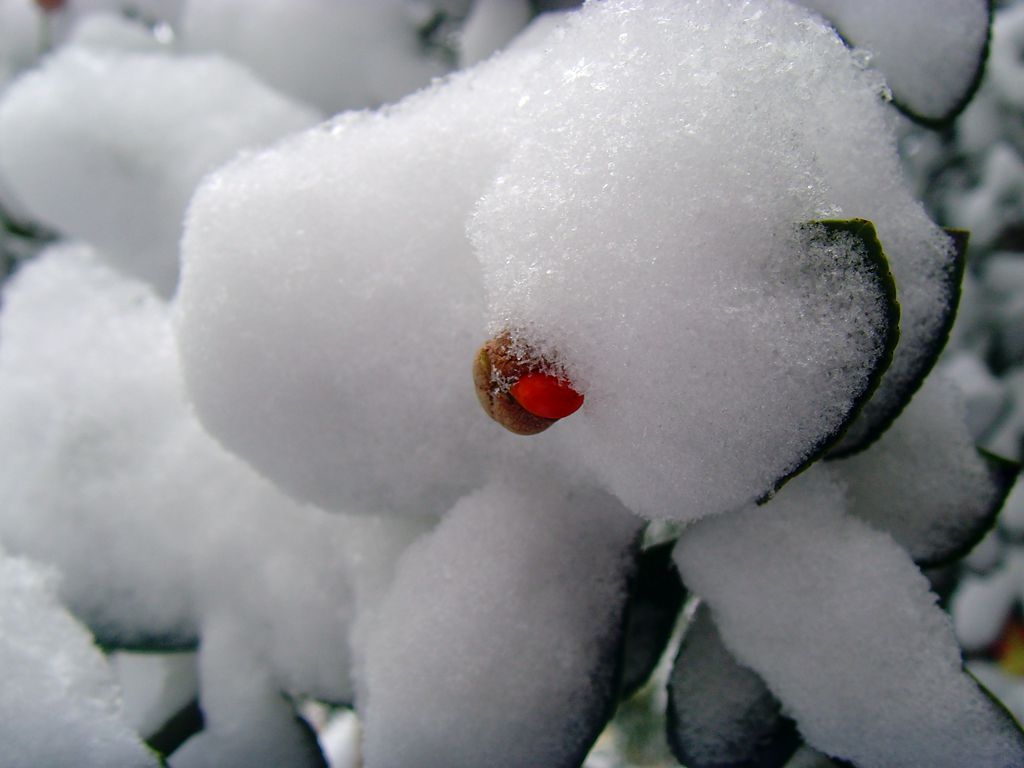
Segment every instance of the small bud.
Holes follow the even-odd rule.
[[[543,369],[550,367],[536,357],[514,352],[510,335],[506,332],[485,343],[478,353],[474,364],[473,377],[480,403],[490,417],[515,434],[530,435],[544,431],[558,420],[575,412],[583,404],[584,396],[575,391],[565,379],[546,373]]]
[[[36,5],[45,12],[50,13],[61,10],[66,5],[66,0],[35,0]]]

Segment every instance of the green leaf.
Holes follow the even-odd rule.
[[[151,748],[164,756],[169,755],[190,737],[203,729],[204,725],[204,718],[197,699],[193,699],[190,703],[171,716],[156,732],[145,737],[145,743]]]
[[[983,694],[989,706],[991,719],[999,724],[1002,730],[1008,734],[1012,735],[1015,741],[1015,755],[1004,755],[1001,765],[1016,766],[1024,765],[1024,729],[1005,705],[975,677],[973,673],[965,666],[963,671],[974,683]]]
[[[994,7],[992,0],[959,0],[960,9],[975,13],[969,23],[950,24],[931,0],[900,0],[887,4],[865,4],[855,0],[801,0],[802,4],[819,12],[829,20],[848,47],[872,52],[871,65],[882,72],[891,91],[893,105],[915,122],[934,129],[948,126],[972,99],[982,80],[987,59]],[[897,25],[907,25],[903,18],[909,10],[921,14],[922,23],[893,35],[892,30]],[[957,56],[954,47],[962,48],[963,56]]]
[[[134,629],[128,630],[122,627],[102,626],[94,626],[90,624],[89,628],[93,632],[96,644],[106,652],[117,650],[135,652],[158,653],[195,651],[199,646],[199,637],[194,633],[183,628],[180,632],[151,632]]]
[[[859,420],[852,424],[840,442],[829,451],[828,459],[838,459],[853,455],[868,448],[888,429],[910,401],[934,366],[946,344],[957,313],[966,263],[966,256],[969,234],[966,230],[945,229],[952,243],[949,260],[942,271],[941,296],[945,310],[940,322],[936,324],[933,335],[925,341],[922,353],[917,356],[915,368],[896,386],[885,387],[867,403]]]
[[[957,534],[957,538],[948,540],[944,546],[938,547],[927,553],[913,553],[916,564],[922,568],[938,568],[952,564],[969,553],[995,525],[1000,511],[1021,470],[1021,465],[1017,462],[996,455],[982,449],[977,449],[985,464],[991,484],[989,492],[977,498],[977,507],[964,510],[964,518],[971,522]]]
[[[776,481],[771,489],[759,499],[758,503],[765,503],[787,482],[829,452],[843,437],[874,393],[885,371],[891,363],[899,337],[899,321],[900,313],[895,284],[887,259],[872,222],[856,218],[847,220],[826,220],[804,223],[800,227],[807,235],[809,243],[851,243],[854,256],[858,257],[858,268],[869,276],[887,311],[879,334],[884,340],[874,360],[869,362],[870,369],[865,386],[851,404],[842,421],[835,429],[809,448],[802,462]]]
[[[620,697],[626,699],[633,695],[647,680],[663,654],[671,636],[687,593],[671,557],[674,540],[645,549],[639,556],[637,570],[632,581],[627,612],[623,668]]]
[[[795,723],[782,714],[780,704],[756,673],[738,663],[723,644],[708,609],[701,604],[681,644],[669,682],[667,716],[667,737],[673,753],[679,761],[690,768],[782,768],[801,744]]]

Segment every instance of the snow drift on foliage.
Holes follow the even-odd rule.
[[[0,690],[0,758],[6,768],[36,768],[43,765],[73,765],[85,768],[107,768],[113,765],[134,768],[157,766],[157,762],[124,721],[118,689],[109,666],[86,629],[69,615],[56,597],[58,574],[54,569],[0,552],[0,669],[4,669],[4,682]]]
[[[360,631],[360,617],[387,585],[395,558],[424,525],[326,513],[294,503],[209,438],[195,419],[184,396],[167,305],[145,285],[112,272],[85,246],[56,246],[20,270],[7,286],[0,322],[0,416],[6,460],[0,464],[0,539],[11,551],[51,563],[65,573],[60,597],[108,645],[116,647],[183,647],[200,642],[201,701],[208,724],[207,745],[219,755],[247,753],[251,740],[295,728],[293,711],[281,704],[281,690],[296,691],[332,701],[352,701],[353,659],[349,644]],[[255,689],[269,706],[253,707]],[[241,664],[251,671],[243,675],[229,672]]]
[[[295,495],[329,508],[441,511],[481,482],[485,466],[521,444],[479,419],[467,370],[477,347],[492,333],[508,326],[529,347],[551,354],[588,397],[584,408],[528,448],[560,453],[566,465],[590,473],[643,514],[689,519],[733,507],[763,494],[839,430],[867,385],[880,353],[881,308],[850,251],[815,252],[801,236],[800,224],[817,218],[862,216],[874,221],[900,287],[903,339],[891,377],[909,368],[948,310],[936,284],[948,260],[949,244],[904,189],[876,74],[864,71],[831,30],[788,3],[605,3],[590,4],[540,41],[513,49],[379,113],[347,115],[211,175],[191,203],[183,245],[184,273],[179,303],[179,335],[188,385],[203,423],[221,440]]]
[[[65,235],[87,240],[121,270],[147,280],[166,296],[174,292],[178,271],[178,245],[184,208],[201,176],[248,147],[258,146],[316,122],[318,115],[270,90],[237,64],[217,56],[175,57],[161,52],[147,53],[67,47],[13,84],[0,101],[0,173],[33,217]]]
[[[825,466],[817,466],[786,488],[769,504],[699,522],[682,536],[674,557],[686,584],[707,601],[726,645],[742,663],[758,672],[798,724],[801,733],[812,746],[864,766],[911,765],[1000,767],[1024,761],[1024,749],[1015,726],[963,670],[949,617],[937,607],[929,584],[904,551],[886,535],[845,514],[844,490]]]

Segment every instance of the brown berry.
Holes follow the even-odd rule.
[[[509,332],[503,332],[483,345],[474,360],[473,376],[478,398],[485,412],[498,423],[515,434],[530,435],[544,431],[562,417],[575,411],[583,403],[583,396],[575,392],[566,380],[543,372],[548,365],[534,355],[526,353],[521,346],[515,349]]]

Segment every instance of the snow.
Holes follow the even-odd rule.
[[[3,764],[9,768],[34,768],[41,765],[74,765],[86,768],[106,768],[114,765],[129,768],[156,767],[157,761],[125,721],[119,691],[107,661],[93,643],[90,633],[65,610],[56,596],[58,576],[53,569],[28,560],[0,554],[0,666],[4,671],[4,683],[0,691],[0,740]]]
[[[0,538],[11,551],[54,563],[64,573],[60,596],[96,634],[113,647],[182,647],[200,640],[201,704],[208,719],[236,725],[248,716],[291,722],[294,715],[280,707],[280,691],[296,691],[334,701],[353,700],[351,639],[355,641],[360,611],[378,602],[401,550],[428,524],[334,515],[297,505],[218,446],[198,425],[184,396],[170,321],[170,308],[141,283],[116,274],[83,245],[55,247],[21,269],[6,289],[0,328],[0,416],[6,460],[0,466]],[[249,658],[265,683],[266,708],[249,709],[237,688],[250,682],[217,673],[220,664],[231,665],[233,656]],[[245,737],[287,725],[256,722],[229,737],[215,731],[209,739],[246,753]],[[207,641],[212,630],[231,634],[230,645]]]
[[[902,180],[887,89],[906,108],[945,112],[972,83],[985,2],[806,2],[837,22],[853,53],[816,17],[782,0],[604,0],[575,13],[545,15],[513,39],[538,4],[517,0],[251,0],[142,0],[125,16],[119,0],[83,0],[47,19],[56,51],[7,87],[40,53],[40,15],[29,0],[0,0],[0,186],[4,209],[89,243],[62,243],[21,268],[4,293],[0,327],[0,539],[9,550],[46,561],[54,572],[0,556],[0,667],[13,669],[0,742],[22,748],[30,763],[153,765],[139,739],[197,696],[207,726],[171,757],[171,766],[323,765],[313,732],[296,716],[307,696],[351,707],[322,738],[330,759],[366,765],[578,765],[614,705],[625,605],[644,516],[684,535],[676,560],[713,609],[725,646],[708,620],[691,641],[709,641],[721,663],[713,670],[751,693],[772,689],[815,746],[865,764],[998,765],[1021,761],[1019,736],[961,670],[949,626],[910,559],[964,538],[997,489],[971,438],[1017,452],[1024,425],[1024,371],[1011,368],[995,380],[980,356],[1019,363],[1019,253],[987,254],[1009,244],[1019,216],[1021,132],[1006,121],[1019,102],[1019,28],[1013,8],[1001,12],[993,41],[993,79],[955,137],[968,156],[944,195],[986,256],[960,350],[941,365],[965,390],[967,409],[930,379],[888,433],[861,455],[808,471],[761,508],[751,503],[834,439],[885,356],[890,305],[866,240],[806,225],[816,219],[872,219],[898,284],[902,331],[893,366],[849,434],[858,441],[894,415],[931,361],[950,311],[949,246]],[[501,333],[587,395],[584,407],[536,439],[508,436],[477,409],[469,369],[479,345]],[[1001,525],[964,565],[990,574],[968,577],[953,602],[955,631],[970,649],[987,650],[1022,593],[1021,561],[1001,541],[1021,528],[1024,504],[1014,493]],[[734,698],[714,699],[695,714],[712,742],[734,732],[705,724]],[[184,283],[175,304],[182,215],[197,184],[185,231]],[[920,143],[918,172],[944,153],[938,139]],[[88,633],[111,646],[121,692]]]
[[[683,763],[711,766],[730,764],[758,765],[759,759],[770,761],[769,755],[782,755],[787,748],[791,751],[799,743],[793,724],[783,718],[778,701],[773,697],[757,674],[737,662],[724,646],[707,607],[702,604],[687,629],[669,680],[669,739],[675,743],[674,752]]]
[[[973,352],[961,350],[947,355],[938,367],[940,375],[953,383],[962,394],[964,409],[964,418],[969,434],[976,440],[988,432],[1005,412],[1009,405],[1006,385],[991,373],[982,361]]]
[[[952,599],[951,609],[957,638],[966,651],[981,651],[996,641],[1015,602],[1024,597],[1021,586],[1024,582],[1024,558],[1016,554],[983,576],[968,574],[964,577]]]
[[[633,567],[640,522],[604,493],[569,488],[537,467],[516,467],[510,474],[460,501],[432,533],[412,546],[401,560],[392,589],[383,602],[369,646],[363,706],[367,766],[417,765],[426,768],[468,768],[477,766],[578,765],[605,722],[614,695],[628,580]]]
[[[931,376],[891,428],[869,450],[834,464],[834,470],[848,486],[852,513],[879,529],[887,532],[916,559],[929,561],[954,554],[1001,501],[1004,490],[992,477],[967,428],[965,406],[962,396],[950,382],[939,376]]]
[[[414,3],[399,0],[247,0],[243,5],[234,0],[190,0],[185,5],[181,23],[181,42],[188,51],[219,52],[248,66],[270,85],[331,115],[346,109],[373,106],[398,99],[446,73],[451,67],[440,54],[431,55],[420,42],[417,31],[427,19],[419,19]]]
[[[1018,361],[1024,358],[1024,264],[1019,253],[996,251],[988,255],[980,272],[986,294],[988,315],[996,326],[997,340],[1000,355],[1006,360]],[[995,237],[1005,224],[1001,221],[989,229]],[[1024,192],[1024,173],[1020,181]]]
[[[658,5],[642,10],[614,2],[595,4],[569,17],[545,39],[496,57],[379,113],[352,113],[221,170],[209,178],[192,201],[183,242],[184,278],[179,300],[179,335],[190,393],[207,429],[294,495],[328,508],[440,512],[479,483],[481,468],[522,447],[475,417],[467,368],[481,342],[503,326],[514,326],[539,353],[549,349],[589,397],[585,407],[529,450],[557,450],[569,466],[596,474],[629,505],[648,515],[692,518],[741,504],[764,493],[839,427],[864,387],[880,348],[878,299],[863,306],[871,281],[850,266],[852,254],[830,253],[826,291],[802,270],[800,223],[824,217],[864,216],[876,222],[899,281],[904,318],[897,367],[915,358],[948,311],[938,279],[949,256],[946,239],[904,189],[876,77],[863,71],[833,34],[787,4],[770,3],[749,18],[747,5]],[[659,75],[675,66],[685,77]]]
[[[842,487],[819,465],[788,485],[770,504],[708,519],[689,528],[678,544],[675,559],[685,583],[708,602],[724,643],[740,662],[757,671],[793,718],[810,746],[863,766],[910,765],[1003,767],[1024,759],[1014,733],[996,715],[986,696],[963,671],[949,617],[937,607],[928,583],[903,549],[886,536],[845,514]]]
[[[460,65],[464,67],[472,66],[508,44],[517,34],[527,26],[531,16],[531,3],[526,0],[476,0],[472,5],[470,12],[458,34],[457,43]]]
[[[557,436],[630,505],[648,515],[694,517],[726,509],[765,492],[838,425],[858,389],[855,375],[835,377],[836,389],[819,390],[820,371],[858,367],[866,375],[863,352],[833,341],[872,334],[819,307],[786,269],[798,270],[797,223],[846,214],[874,219],[896,267],[912,259],[925,276],[929,257],[916,246],[900,250],[900,230],[912,229],[921,243],[935,238],[922,214],[893,188],[887,211],[876,205],[892,156],[873,80],[855,67],[839,40],[786,5],[769,4],[755,13],[742,4],[662,6],[631,11],[605,4],[569,19],[515,114],[524,123],[517,142],[470,221],[471,237],[484,267],[491,333],[510,327],[530,346],[559,359],[589,400],[577,416],[560,425]],[[881,177],[867,190],[861,168],[867,151]],[[847,128],[880,140],[871,150],[843,133]],[[919,317],[907,312],[908,345]],[[812,331],[801,311],[821,319]],[[827,72],[829,89],[814,79]]]
[[[1007,226],[1018,220],[1024,193],[1024,162],[1012,145],[1005,141],[999,141],[988,150],[982,171],[985,183],[970,190],[957,197],[951,211],[951,224],[971,230],[974,243],[981,248],[990,248],[996,244],[999,236]]]
[[[202,651],[199,660],[203,688],[200,701],[204,716],[204,729],[184,743],[170,758],[171,768],[215,768],[219,766],[287,766],[291,768],[318,768],[324,764],[315,738],[308,726],[300,720],[260,655],[251,653],[250,632],[230,621],[212,620],[205,628]]]
[[[420,94],[381,114],[351,113],[217,171],[199,189],[189,208],[182,248],[184,264],[176,311],[184,372],[198,414],[212,434],[298,498],[329,508],[410,514],[439,514],[480,483],[484,468],[494,459],[496,426],[481,417],[468,371],[485,325],[479,271],[463,232],[465,218],[496,162],[489,130],[495,109],[507,110],[507,90],[532,57],[513,60],[495,60],[450,81],[450,87]],[[492,69],[507,74],[486,79]]]
[[[41,30],[38,11],[34,7],[32,0],[0,0],[0,88],[4,87],[19,71],[31,65],[38,54],[41,40]]]
[[[987,71],[994,90],[1000,94],[1001,98],[1018,109],[1024,109],[1024,76],[1021,53],[1024,48],[1024,6],[1019,4],[1000,10],[994,23]]]
[[[1024,483],[1012,489],[1008,496],[1000,517],[1001,524],[1014,536],[1024,536]]]
[[[4,448],[0,536],[9,550],[60,564],[66,576],[61,592],[73,611],[102,636],[143,639],[146,634],[176,642],[193,636],[185,564],[193,557],[185,534],[205,514],[196,506],[197,482],[224,464],[215,447],[187,417],[187,407],[174,376],[174,346],[165,323],[166,308],[142,284],[122,278],[105,267],[83,246],[64,246],[28,265],[6,286],[0,325],[0,398]],[[177,474],[174,467],[185,467],[189,481]],[[212,456],[215,463],[209,470],[204,465]]]
[[[133,651],[113,651],[107,656],[122,691],[126,720],[135,731],[148,739],[159,731],[169,719],[189,705],[197,695],[198,679],[195,652],[150,653]]]
[[[88,241],[121,269],[150,281],[164,297],[174,292],[178,271],[178,245],[184,208],[199,178],[244,148],[262,144],[316,122],[318,115],[269,90],[238,65],[220,57],[187,57],[71,47],[47,59],[42,67],[26,74],[6,91],[0,106],[0,174],[33,217],[66,235]]]
[[[989,8],[987,0],[901,0],[897,2],[882,0],[799,0],[803,4],[820,12],[836,24],[847,41],[869,53],[871,65],[884,72],[897,100],[912,112],[931,119],[940,119],[951,113],[968,94],[981,66],[988,35]]]
[[[102,50],[111,49],[129,52],[151,53],[170,50],[161,42],[150,27],[140,20],[109,12],[99,12],[83,16],[71,31],[66,44],[71,47]]]

